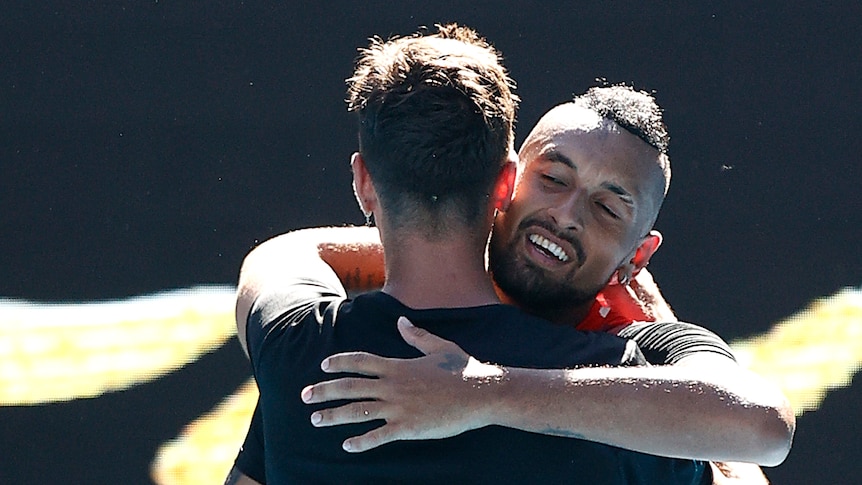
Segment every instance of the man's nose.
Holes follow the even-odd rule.
[[[548,210],[548,214],[554,221],[559,228],[566,230],[573,230],[580,231],[583,227],[584,208],[585,198],[583,191],[579,189],[560,197],[555,200],[553,205]]]

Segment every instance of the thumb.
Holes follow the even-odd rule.
[[[461,350],[455,343],[441,338],[423,329],[414,326],[407,318],[402,316],[398,319],[397,324],[398,330],[405,342],[419,350],[426,355],[434,353],[440,353],[452,348],[453,346]]]

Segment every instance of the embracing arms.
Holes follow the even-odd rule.
[[[405,339],[429,354],[416,360],[385,359],[363,354],[347,354],[327,360],[329,372],[356,371],[379,379],[342,379],[316,385],[302,395],[309,402],[321,402],[344,398],[365,398],[373,400],[326,410],[312,418],[318,427],[381,418],[388,423],[364,436],[346,441],[353,451],[362,451],[395,439],[419,439],[449,436],[491,423],[550,434],[576,436],[654,454],[713,460],[737,460],[772,465],[782,462],[790,445],[796,420],[781,392],[764,380],[738,366],[732,359],[708,352],[694,353],[675,363],[648,368],[601,368],[566,370],[507,369],[499,366],[479,364],[454,345],[417,329],[401,325]],[[360,284],[360,292],[383,285],[383,260],[376,229],[361,227],[305,230],[275,238],[256,249],[244,263],[237,308],[237,322],[244,322],[259,287],[249,275],[273,275],[271,282],[280,278],[278,251],[289,251],[315,270],[334,271],[347,286]]]
[[[353,422],[350,413],[371,406],[387,424],[363,437],[346,441],[358,452],[392,440],[448,436],[491,423],[541,433],[575,436],[653,454],[718,461],[743,461],[775,466],[787,456],[795,427],[795,416],[782,392],[775,386],[737,364],[732,358],[719,352],[695,351],[651,367],[587,368],[571,370],[507,369],[496,365],[469,367],[481,377],[463,373],[469,368],[440,369],[442,362],[478,363],[453,344],[409,325],[401,330],[412,345],[432,345],[429,356],[415,360],[385,359],[365,354],[346,354],[327,360],[330,372],[352,371],[374,376],[379,379],[341,379],[307,388],[309,402],[320,402],[343,398],[372,399],[376,401],[327,410],[314,417],[318,427]],[[326,260],[349,288],[351,281],[367,282],[366,289],[382,283],[383,260],[375,232],[368,228],[340,228],[340,233],[316,234],[330,237],[326,242],[318,241],[319,258]],[[647,302],[647,310],[660,318],[672,315],[649,274],[642,270],[633,286],[632,297]],[[481,373],[497,368],[506,378],[489,380]],[[694,325],[689,325],[725,345],[717,336]],[[351,239],[363,244],[365,250],[343,243]],[[646,353],[650,344],[636,340]],[[454,350],[439,355],[441,349]]]
[[[777,466],[788,453],[795,421],[783,394],[760,378],[722,357],[693,356],[675,366],[600,368],[561,370],[519,369],[479,363],[455,345],[402,321],[398,325],[406,341],[426,353],[425,357],[409,360],[388,359],[364,353],[339,354],[326,359],[322,365],[327,372],[358,372],[378,379],[343,378],[307,387],[302,394],[305,402],[322,402],[337,399],[373,399],[315,413],[311,420],[317,427],[384,418],[387,424],[344,443],[348,451],[363,451],[392,440],[442,437],[493,424],[541,433],[582,438],[652,454],[717,461],[745,461]]]

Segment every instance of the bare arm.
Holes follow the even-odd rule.
[[[632,321],[655,322],[675,322],[676,317],[661,293],[651,274],[644,267],[627,286],[619,285],[606,287],[602,292],[604,298],[613,301],[614,309]],[[714,485],[767,485],[769,482],[758,465],[744,462],[710,462]],[[660,357],[650,361],[654,364],[677,364],[681,362],[680,354],[695,355],[690,347],[683,352],[669,351],[666,347],[662,349],[641,348],[648,354],[652,354],[655,349]],[[633,333],[649,333],[636,330],[636,324],[615,330],[625,332],[625,338],[633,338]],[[689,364],[696,364],[697,361],[688,360]],[[699,361],[708,364],[708,359]],[[644,344],[643,340],[635,340],[639,343]],[[726,347],[725,343],[721,341],[721,346]],[[697,351],[702,351],[702,344]]]
[[[285,284],[296,275],[334,273],[351,290],[363,291],[383,286],[383,255],[376,227],[325,227],[299,230],[280,235],[268,240],[249,253],[243,261],[238,282],[236,306],[236,319],[238,338],[247,354],[246,323],[254,301],[267,288]]]
[[[693,356],[674,366],[548,370],[511,368],[479,363],[453,344],[403,322],[398,325],[406,341],[427,355],[418,359],[388,359],[362,353],[339,354],[323,361],[326,372],[358,372],[378,379],[342,378],[308,387],[302,394],[305,402],[322,402],[337,399],[372,399],[314,413],[311,421],[318,427],[383,418],[388,423],[362,436],[345,441],[348,451],[363,451],[397,439],[441,438],[492,424],[541,433],[581,438],[657,455],[717,461],[744,461],[768,465],[779,465],[788,453],[796,421],[785,398],[775,387],[727,359],[715,356]]]

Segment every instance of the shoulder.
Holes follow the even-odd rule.
[[[286,325],[295,325],[317,308],[321,309],[316,313],[325,314],[324,308],[334,303],[346,300],[343,288],[340,284],[325,281],[313,278],[298,278],[293,281],[277,286],[269,287],[260,292],[251,307],[248,319],[248,327],[258,327],[265,328],[275,324]]]
[[[262,286],[251,305],[245,325],[247,348],[249,356],[255,369],[261,361],[261,356],[267,348],[285,351],[296,346],[286,346],[286,339],[296,344],[306,339],[297,337],[302,334],[309,336],[318,335],[326,320],[333,321],[340,307],[347,299],[344,289],[336,278],[328,278],[324,276],[310,274],[279,279],[279,284],[270,284]]]
[[[314,236],[320,231],[308,230],[301,230],[278,236],[263,243],[248,254],[243,262],[237,287],[236,312],[237,335],[244,349],[249,350],[248,333],[256,331],[251,326],[251,315],[255,308],[264,315],[264,319],[258,319],[257,323],[268,321],[276,312],[274,308],[288,308],[302,305],[323,295],[337,294],[345,297],[345,291],[334,271],[320,258]]]

